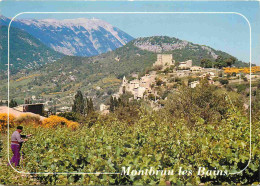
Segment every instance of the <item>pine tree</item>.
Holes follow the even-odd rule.
[[[86,104],[87,102],[86,109],[86,113],[89,114],[93,112],[94,111],[94,107],[93,103],[92,98],[88,98],[90,99],[86,98]]]
[[[85,102],[81,91],[79,90],[78,90],[75,96],[74,105],[73,103],[72,110],[73,112],[82,114],[83,116],[85,107]]]
[[[110,98],[110,111],[113,112],[114,110],[114,105],[115,107],[114,103],[114,100],[112,96]]]

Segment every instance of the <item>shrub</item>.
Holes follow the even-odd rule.
[[[243,84],[241,84],[237,86],[237,92],[240,93],[244,92],[247,88],[247,85]]]
[[[151,100],[155,101],[155,95],[153,94],[149,94],[148,97],[149,100]]]
[[[8,120],[8,114],[6,113],[0,113],[0,131],[3,130],[5,130],[7,128]],[[9,123],[10,127],[13,127],[14,126],[14,122],[15,118],[14,115],[10,114],[9,115]]]
[[[156,81],[156,85],[159,86],[160,86],[164,83],[163,82],[161,79],[157,79]]]
[[[70,121],[67,123],[67,127],[73,129],[74,130],[78,128],[79,127],[79,123]]]
[[[219,82],[223,85],[225,85],[229,83],[230,82],[226,79],[221,79]]]
[[[15,123],[20,124],[30,124],[37,125],[41,124],[40,117],[39,115],[31,114],[21,114],[20,116],[15,119]]]
[[[163,72],[166,74],[171,72],[172,71],[168,66]]]
[[[246,82],[249,80],[245,77],[243,77],[243,80]]]
[[[161,65],[157,65],[153,67],[154,72],[155,71],[159,71],[162,70],[163,66]]]
[[[48,118],[44,119],[42,123],[42,126],[48,128],[55,128],[60,126],[63,127],[61,126],[66,126],[73,129],[75,129],[80,125],[76,122],[74,122],[67,120],[68,119],[55,115],[53,115]]]
[[[78,121],[81,116],[79,116],[81,115],[74,112],[65,112],[63,113],[59,113],[58,116],[65,118],[68,120],[74,121]]]
[[[113,94],[113,90],[111,89],[109,89],[107,93],[108,95],[112,95]]]

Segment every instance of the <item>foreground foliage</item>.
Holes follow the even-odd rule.
[[[31,174],[31,177],[21,177],[21,182],[28,184],[32,183],[51,184],[100,184],[104,185],[113,184],[133,184],[137,185],[152,184],[160,184],[165,185],[166,180],[174,184],[190,184],[197,185],[202,183],[211,184],[250,184],[258,182],[259,166],[259,126],[259,118],[253,120],[251,141],[252,149],[250,158],[250,126],[247,114],[241,107],[240,96],[228,93],[222,94],[217,90],[205,86],[191,91],[184,88],[174,95],[175,99],[171,99],[159,112],[146,110],[141,104],[131,111],[131,104],[125,107],[129,114],[122,113],[119,106],[112,114],[104,116],[98,115],[88,120],[75,131],[59,125],[54,128],[34,127],[27,126],[24,132],[35,134],[23,147],[24,159],[21,166],[18,170],[33,173],[37,172],[44,173],[48,172],[52,174]],[[120,175],[123,167],[131,167],[131,170],[159,169],[173,170],[174,175],[154,175],[144,176]],[[203,167],[207,170],[211,170],[211,175],[197,176],[199,167]],[[10,177],[15,176],[10,167],[0,168],[0,173],[8,172]],[[213,175],[213,170],[228,170],[228,175]],[[192,170],[192,175],[179,175],[180,166],[183,170]],[[2,152],[3,159],[6,163],[6,135]],[[3,177],[1,183],[10,183],[8,177]],[[95,174],[77,174],[75,173],[97,173]],[[237,174],[229,174],[239,172],[245,168],[245,170]],[[120,173],[118,174],[100,174],[102,173]],[[188,101],[186,97],[192,95]],[[73,174],[59,174],[69,172]]]

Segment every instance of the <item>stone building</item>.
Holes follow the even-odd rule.
[[[201,72],[202,71],[202,67],[198,66],[194,66],[190,67],[190,70],[193,72]]]
[[[180,62],[179,66],[177,66],[181,69],[190,69],[192,66],[192,60],[188,60],[184,62]]]
[[[109,113],[109,105],[106,105],[102,103],[101,105],[100,103],[100,113],[103,115],[105,115]]]
[[[101,112],[108,109],[109,107],[109,106],[102,103],[101,105],[100,103],[100,110]]]
[[[168,67],[172,65],[174,65],[175,61],[173,59],[172,54],[157,54],[157,61],[152,65],[155,66],[162,66],[164,68]]]
[[[142,77],[139,79],[135,79],[131,81],[127,82],[129,81],[124,77],[122,81],[122,83],[119,89],[118,96],[124,94],[125,92],[129,92],[133,94],[134,95],[134,99],[140,99],[144,97],[145,92],[150,92],[151,86],[155,81],[156,75],[154,74],[146,74],[146,75]]]
[[[190,87],[193,88],[195,88],[199,83],[199,81],[194,81],[190,83]]]

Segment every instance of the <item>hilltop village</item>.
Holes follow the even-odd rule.
[[[221,87],[228,83],[239,84],[249,81],[250,77],[250,68],[241,68],[229,67],[221,69],[215,68],[204,68],[200,66],[193,66],[192,61],[193,60],[189,60],[177,63],[173,58],[172,54],[157,54],[157,60],[153,64],[152,68],[143,76],[140,77],[136,74],[132,74],[129,80],[124,76],[120,87],[118,92],[112,95],[114,99],[119,99],[122,94],[128,93],[132,95],[132,99],[131,97],[130,100],[138,100],[143,99],[150,102],[151,107],[155,110],[160,109],[162,105],[162,101],[167,99],[167,93],[175,90],[177,86],[183,83],[191,88],[194,88],[199,85],[201,79],[206,79],[209,84]],[[252,73],[257,73],[251,76],[252,81],[256,81],[260,78],[259,74],[260,70],[259,66],[253,66],[252,69]],[[100,112],[104,114],[109,113],[109,105],[101,104],[100,107]]]
[[[113,94],[113,98],[118,99],[122,94],[129,93],[133,95],[130,99],[138,100],[143,99],[151,102],[151,106],[155,109],[161,108],[159,101],[167,98],[165,93],[170,90],[177,88],[177,85],[181,83],[181,79],[184,79],[184,83],[194,89],[199,83],[200,78],[207,78],[210,84],[220,85],[219,82],[212,81],[219,73],[224,71],[218,69],[212,68],[203,68],[199,66],[193,66],[192,61],[193,60],[189,60],[177,63],[173,58],[172,54],[157,54],[157,60],[153,64],[151,70],[144,75],[140,77],[136,74],[132,74],[131,80],[129,80],[124,76],[120,87],[117,93]],[[105,114],[109,112],[109,105],[101,104],[100,107],[100,111]]]
[[[141,77],[133,80],[129,81],[124,77],[118,93],[113,95],[114,97],[118,98],[118,97],[126,92],[129,92],[133,94],[133,98],[136,99],[148,98],[148,95],[153,94],[157,98],[158,94],[156,90],[156,86],[160,86],[160,82],[157,81],[167,82],[167,79],[166,79],[161,76],[157,74],[157,70],[165,71],[165,70],[173,68],[177,65],[176,64],[175,60],[173,60],[172,54],[157,54],[157,60],[153,65],[153,70]],[[191,75],[192,72],[201,72],[202,68],[198,66],[192,66],[192,60],[189,60],[184,62],[180,62],[177,68],[179,69],[174,72],[170,73],[167,74],[173,77],[175,76],[178,77],[182,77]],[[162,79],[159,78],[162,77]]]
[[[111,94],[112,98],[117,100],[124,95],[129,95],[129,101],[138,100],[143,100],[148,103],[155,110],[162,108],[164,103],[167,99],[168,94],[177,91],[178,87],[183,84],[192,88],[197,87],[202,79],[205,79],[209,84],[221,87],[228,85],[238,91],[242,90],[249,92],[249,89],[244,85],[248,83],[250,76],[250,67],[240,68],[233,67],[217,68],[204,68],[201,66],[194,66],[192,60],[190,60],[179,62],[175,61],[172,54],[157,54],[157,59],[142,75],[134,73],[123,77],[118,90]],[[56,100],[43,100],[43,98],[37,98],[34,95],[30,98],[25,100],[24,104],[16,106],[14,109],[22,113],[25,112],[30,112],[41,115],[57,113],[71,112],[73,108],[69,105],[60,103],[58,106]],[[108,114],[111,108],[110,107],[111,103],[107,101],[102,103],[102,101],[95,105],[95,108],[102,114]],[[260,66],[253,66],[251,69],[251,79],[253,83],[260,79]],[[0,100],[0,105],[6,105],[7,100]],[[75,97],[71,93],[67,100],[71,100]],[[95,94],[94,97],[88,97],[95,100]],[[252,86],[252,90],[256,89]],[[115,60],[119,59],[117,56]]]

